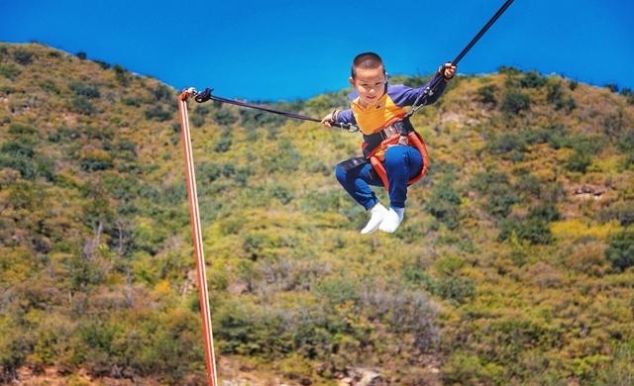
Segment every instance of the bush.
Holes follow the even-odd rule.
[[[175,96],[172,90],[168,87],[162,84],[159,84],[151,91],[153,96],[155,100],[160,101],[166,101],[170,102],[175,99]]]
[[[232,137],[230,132],[226,131],[225,131],[218,139],[214,146],[213,145],[213,149],[215,152],[222,153],[226,152],[231,149],[232,141]]]
[[[81,97],[85,97],[89,99],[95,99],[100,97],[100,93],[98,87],[95,85],[89,85],[78,81],[74,81],[69,84],[69,88],[74,92],[76,96]]]
[[[525,197],[530,197],[539,198],[541,194],[542,190],[541,185],[541,181],[533,175],[528,174],[520,177],[518,182],[515,185],[514,190],[520,194]]]
[[[29,141],[8,141],[4,143],[0,149],[0,168],[7,167],[19,171],[22,178],[29,179],[33,179],[39,176],[52,180],[54,176],[54,163],[48,158],[36,154],[34,146]]]
[[[153,106],[145,111],[145,115],[147,119],[155,120],[161,122],[163,122],[171,119],[172,117],[172,113],[168,111],[163,110],[162,106]]]
[[[116,80],[123,86],[125,86],[129,85],[130,80],[126,69],[120,65],[119,66],[118,64],[113,66],[113,72],[114,70]]]
[[[205,121],[204,116],[194,114],[194,115],[191,116],[191,122],[194,127],[200,127],[204,125]]]
[[[10,80],[14,80],[20,75],[21,71],[16,67],[12,65],[4,65],[0,64],[0,75]]]
[[[237,122],[240,119],[235,115],[233,114],[231,110],[222,108],[215,112],[213,116],[213,120],[219,125],[225,126],[229,126]]]
[[[606,222],[615,219],[619,221],[620,225],[625,227],[634,224],[634,202],[630,200],[628,201],[619,201],[611,205],[607,208],[601,211],[598,217],[600,221]]]
[[[560,82],[552,82],[548,84],[547,91],[547,101],[553,105],[556,110],[564,109],[569,112],[576,108],[576,103],[572,97],[565,98],[562,90]]]
[[[82,114],[87,115],[91,115],[96,114],[97,110],[87,98],[83,96],[73,97],[71,104],[72,111]]]
[[[497,100],[495,94],[498,88],[494,85],[487,85],[478,89],[478,96],[481,103],[493,106],[497,106]]]
[[[443,223],[446,224],[449,229],[454,229],[458,227],[459,223],[459,206],[461,201],[459,196],[452,186],[453,177],[450,175],[442,179],[439,184],[436,184],[432,190],[430,199],[425,204],[425,209],[437,219]]]
[[[531,72],[525,73],[519,82],[520,87],[525,88],[537,88],[542,87],[546,84],[547,80],[546,78],[542,76],[538,73],[534,71],[529,71]]]
[[[503,65],[499,67],[498,66],[498,71],[500,74],[513,75],[517,75],[517,74],[521,73],[521,71],[511,66],[507,66]]]
[[[122,98],[121,101],[124,105],[131,106],[139,107],[141,104],[141,102],[136,98]]]
[[[510,239],[514,233],[518,238],[518,239],[527,241],[532,244],[550,244],[552,241],[552,234],[549,227],[548,222],[538,218],[530,218],[523,220],[511,218],[502,221],[501,230],[499,237],[500,242]]]
[[[287,140],[284,139],[279,141],[278,146],[278,150],[272,154],[272,159],[267,164],[269,172],[278,172],[289,173],[298,170],[303,155]]]
[[[53,80],[47,79],[39,83],[42,90],[46,91],[46,92],[58,95],[60,94],[60,91]]]
[[[111,168],[113,165],[112,157],[107,153],[102,150],[95,149],[93,150],[87,151],[82,154],[80,162],[80,166],[82,170],[89,172],[104,170]]]
[[[32,63],[34,54],[24,49],[16,49],[13,54],[14,60],[18,63],[22,65],[28,65]]]
[[[93,62],[94,62],[100,66],[100,68],[106,70],[110,68],[111,66],[110,64],[104,61],[100,60],[93,60]]]
[[[513,205],[519,201],[518,197],[508,185],[493,185],[490,189],[486,206],[487,212],[498,219],[505,218],[510,212]]]
[[[519,91],[515,91],[511,90],[506,94],[502,103],[501,110],[506,113],[517,114],[521,112],[530,109],[530,100],[529,96]]]
[[[560,220],[561,216],[555,205],[551,202],[547,202],[541,204],[536,207],[530,209],[528,217],[532,219],[536,219],[545,222],[550,222]]]
[[[76,53],[76,57],[80,59],[80,60],[84,60],[87,59],[87,54],[85,52],[81,51]]]
[[[568,159],[566,162],[566,169],[570,171],[577,172],[585,173],[588,167],[592,162],[592,157],[588,153],[580,151],[575,151]]]
[[[521,153],[526,151],[526,140],[521,136],[517,134],[509,133],[505,133],[495,137],[488,142],[487,148],[491,154],[505,154],[510,152]]]
[[[618,233],[611,238],[609,246],[606,250],[606,259],[611,262],[612,266],[619,271],[623,271],[628,268],[634,266],[634,230],[627,228],[621,232]]]

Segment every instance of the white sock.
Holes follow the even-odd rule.
[[[370,218],[368,222],[365,226],[360,233],[363,234],[368,234],[376,231],[383,220],[388,211],[380,202],[373,207],[368,211],[370,214]]]
[[[383,220],[380,224],[379,229],[384,232],[391,233],[395,232],[401,223],[404,217],[404,208],[398,208],[390,207],[389,211],[386,214]]]

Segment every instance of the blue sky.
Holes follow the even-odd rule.
[[[429,74],[442,62],[452,59],[500,6],[504,0],[464,0],[444,1],[403,0],[396,2],[381,0],[350,1],[254,0],[241,1],[85,0],[0,0],[0,41],[11,42],[37,41],[73,53],[83,51],[91,58],[121,65],[134,72],[155,77],[177,88],[211,86],[221,96],[254,99],[287,99],[303,98],[347,87],[350,61],[357,52],[372,50],[381,53],[391,74]],[[634,0],[516,0],[510,8],[460,63],[459,72],[469,74],[493,72],[503,64],[526,70],[536,70],[545,74],[558,73],[580,81],[597,85],[615,83],[621,87],[634,88],[634,71],[630,68],[634,62]]]

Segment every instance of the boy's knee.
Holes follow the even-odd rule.
[[[405,153],[398,148],[401,146],[395,147],[390,148],[386,151],[384,159],[384,164],[386,168],[399,167],[405,164],[406,160],[405,159]]]
[[[335,175],[337,179],[340,183],[344,183],[346,179],[347,174],[345,168],[340,164],[338,164],[335,169]]]

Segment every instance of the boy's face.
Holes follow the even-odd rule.
[[[385,92],[385,88],[386,78],[384,72],[383,66],[376,68],[355,68],[355,77],[350,77],[349,81],[359,94],[361,106],[371,106],[377,103],[378,100],[382,97]]]

